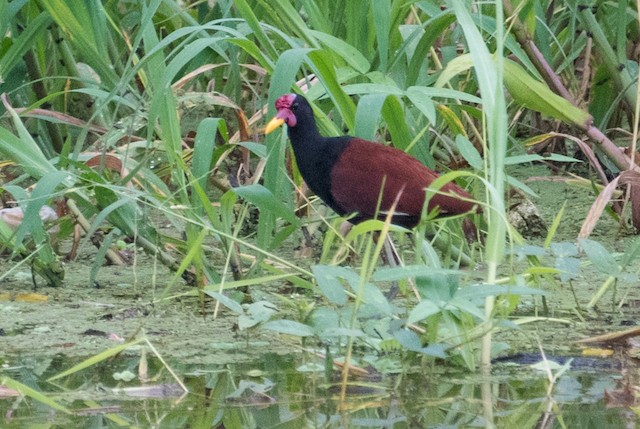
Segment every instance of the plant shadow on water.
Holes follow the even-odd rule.
[[[563,372],[555,381],[552,390],[545,371],[511,363],[497,364],[490,379],[433,367],[420,373],[363,380],[353,379],[345,403],[339,401],[337,383],[327,378],[320,364],[317,371],[309,371],[321,359],[305,353],[285,356],[270,354],[253,363],[217,366],[185,365],[174,361],[172,369],[181,373],[189,393],[184,393],[158,360],[141,358],[139,353],[130,350],[109,361],[95,365],[91,371],[81,371],[50,383],[46,379],[71,365],[68,359],[60,355],[52,359],[40,360],[16,357],[12,367],[5,366],[5,374],[22,383],[46,391],[50,398],[68,407],[70,414],[55,410],[30,398],[7,395],[0,402],[4,428],[43,427],[57,428],[88,427],[223,428],[313,427],[322,428],[356,427],[369,428],[387,427],[400,428],[424,427],[443,428],[486,427],[481,396],[482,384],[488,384],[495,399],[494,427],[523,427],[616,428],[633,426],[636,416],[623,408],[609,408],[605,402],[604,390],[613,391],[621,384],[619,367],[599,359],[584,360],[578,364],[583,370]],[[138,375],[141,367],[152,377],[142,384]]]

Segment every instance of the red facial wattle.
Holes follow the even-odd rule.
[[[292,107],[295,102],[297,96],[294,94],[287,94],[280,97],[276,100],[275,105],[277,112],[276,116],[265,126],[265,134],[269,134],[282,125],[286,123],[290,127],[296,126],[298,121],[292,110]]]
[[[275,117],[275,118],[282,119],[289,127],[293,127],[296,125],[297,121],[295,114],[288,108],[282,107],[284,108],[279,109]]]

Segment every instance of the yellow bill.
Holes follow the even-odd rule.
[[[268,134],[272,132],[281,126],[285,123],[284,119],[277,117],[272,118],[270,121],[266,126],[265,129],[265,134]]]

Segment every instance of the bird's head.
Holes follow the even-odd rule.
[[[301,96],[294,94],[287,94],[280,97],[276,100],[275,105],[277,112],[276,116],[268,123],[265,129],[265,134],[269,134],[282,125],[286,123],[288,127],[295,127],[298,122],[297,112],[301,105],[306,104],[306,100]]]

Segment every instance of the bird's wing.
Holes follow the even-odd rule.
[[[425,197],[425,189],[438,177],[437,173],[429,169],[414,158],[397,149],[360,139],[354,138],[343,152],[332,170],[331,179],[331,195],[344,213],[358,212],[365,218],[373,218],[380,197],[383,181],[384,185],[380,207],[381,212],[389,210],[398,194],[400,195],[396,209],[396,216],[404,214],[412,217],[419,216],[423,208]],[[470,200],[470,195],[454,183],[449,183],[441,188],[440,193],[432,196],[429,202],[429,211],[437,207],[442,214],[464,213],[472,209],[473,204],[462,200],[455,196],[448,196],[452,193]]]

